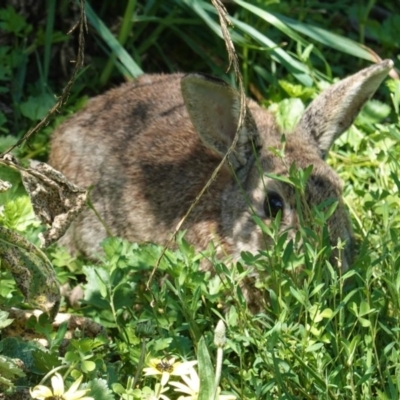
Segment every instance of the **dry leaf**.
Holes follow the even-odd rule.
[[[12,274],[16,282],[17,286],[25,297],[26,301],[49,314],[51,318],[54,318],[58,311],[60,302],[60,288],[51,263],[43,252],[19,234],[10,230],[0,226],[0,251],[1,265],[9,270]]]
[[[87,192],[79,187],[71,183],[60,173],[47,164],[43,163],[33,162],[31,168],[25,169],[20,168],[23,183],[30,197],[36,215],[40,218],[42,222],[51,228],[41,235],[42,247],[46,247],[58,240],[65,232],[70,224],[82,210],[86,203]]]

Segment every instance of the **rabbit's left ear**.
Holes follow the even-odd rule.
[[[184,102],[190,118],[199,137],[204,144],[222,158],[228,150],[234,139],[238,125],[240,110],[240,97],[238,92],[223,81],[219,79],[209,76],[200,74],[188,74],[181,79],[181,88]],[[230,160],[234,167],[238,168],[246,164],[250,158],[253,152],[253,147],[252,142],[257,143],[258,139],[258,131],[249,110],[247,110],[245,120],[238,133],[239,139],[234,151]]]
[[[309,106],[302,117],[296,129],[299,134],[308,136],[316,141],[321,153],[322,158],[325,157],[335,139],[348,129],[360,111],[362,107],[369,99],[372,96],[393,66],[392,60],[386,60],[369,67],[333,85],[316,98]]]

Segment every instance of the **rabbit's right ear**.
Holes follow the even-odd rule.
[[[386,60],[369,67],[333,85],[316,98],[306,110],[296,129],[299,134],[304,135],[316,141],[321,153],[322,158],[324,158],[335,139],[348,129],[360,111],[362,107],[374,93],[393,66],[392,60]]]
[[[181,79],[181,88],[184,102],[192,122],[199,137],[204,144],[222,157],[225,155],[231,145],[236,133],[238,125],[240,110],[240,97],[238,92],[222,80],[210,76],[199,74],[188,74]],[[232,161],[235,169],[246,164],[253,150],[252,141],[257,145],[258,133],[254,122],[249,110],[247,108],[245,120],[239,131],[239,139],[233,153]]]

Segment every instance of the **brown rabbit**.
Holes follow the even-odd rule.
[[[238,122],[239,110],[239,93],[221,80],[198,74],[173,74],[169,75],[143,75],[133,82],[127,83],[89,101],[88,105],[58,128],[52,142],[50,164],[63,173],[73,182],[83,187],[93,186],[90,199],[112,233],[135,242],[148,242],[165,243],[232,143]],[[183,227],[187,230],[186,239],[198,249],[204,249],[211,239],[218,243],[221,254],[230,254],[236,260],[244,249],[253,252],[271,245],[251,216],[256,215],[268,225],[278,212],[282,213],[281,230],[295,228],[298,223],[293,189],[289,184],[266,177],[264,172],[287,176],[289,167],[293,163],[302,168],[313,165],[313,169],[306,188],[306,201],[316,205],[332,197],[340,202],[328,224],[331,240],[334,245],[340,239],[346,242],[346,249],[338,261],[343,270],[347,269],[352,238],[350,223],[341,199],[342,187],[340,179],[324,160],[334,140],[348,128],[364,104],[374,93],[393,65],[392,61],[387,60],[363,70],[333,85],[314,100],[306,110],[294,132],[286,136],[285,156],[282,160],[270,148],[281,148],[281,134],[270,113],[250,99],[247,103],[247,112],[234,153],[188,218]],[[99,243],[107,236],[104,228],[92,211],[88,209],[81,214],[68,230],[61,242],[71,250],[94,256],[99,250]]]

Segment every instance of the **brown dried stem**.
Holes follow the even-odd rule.
[[[72,75],[69,81],[63,90],[61,95],[56,103],[49,111],[45,117],[34,127],[26,133],[13,145],[0,155],[0,159],[27,140],[42,128],[47,125],[52,115],[56,113],[59,109],[67,100],[71,89],[75,81],[76,77],[84,62],[84,48],[85,40],[84,36],[85,28],[87,32],[87,24],[85,10],[85,0],[80,0],[80,16],[79,20],[68,33],[68,34],[74,31],[79,25],[78,48],[77,57]]]

